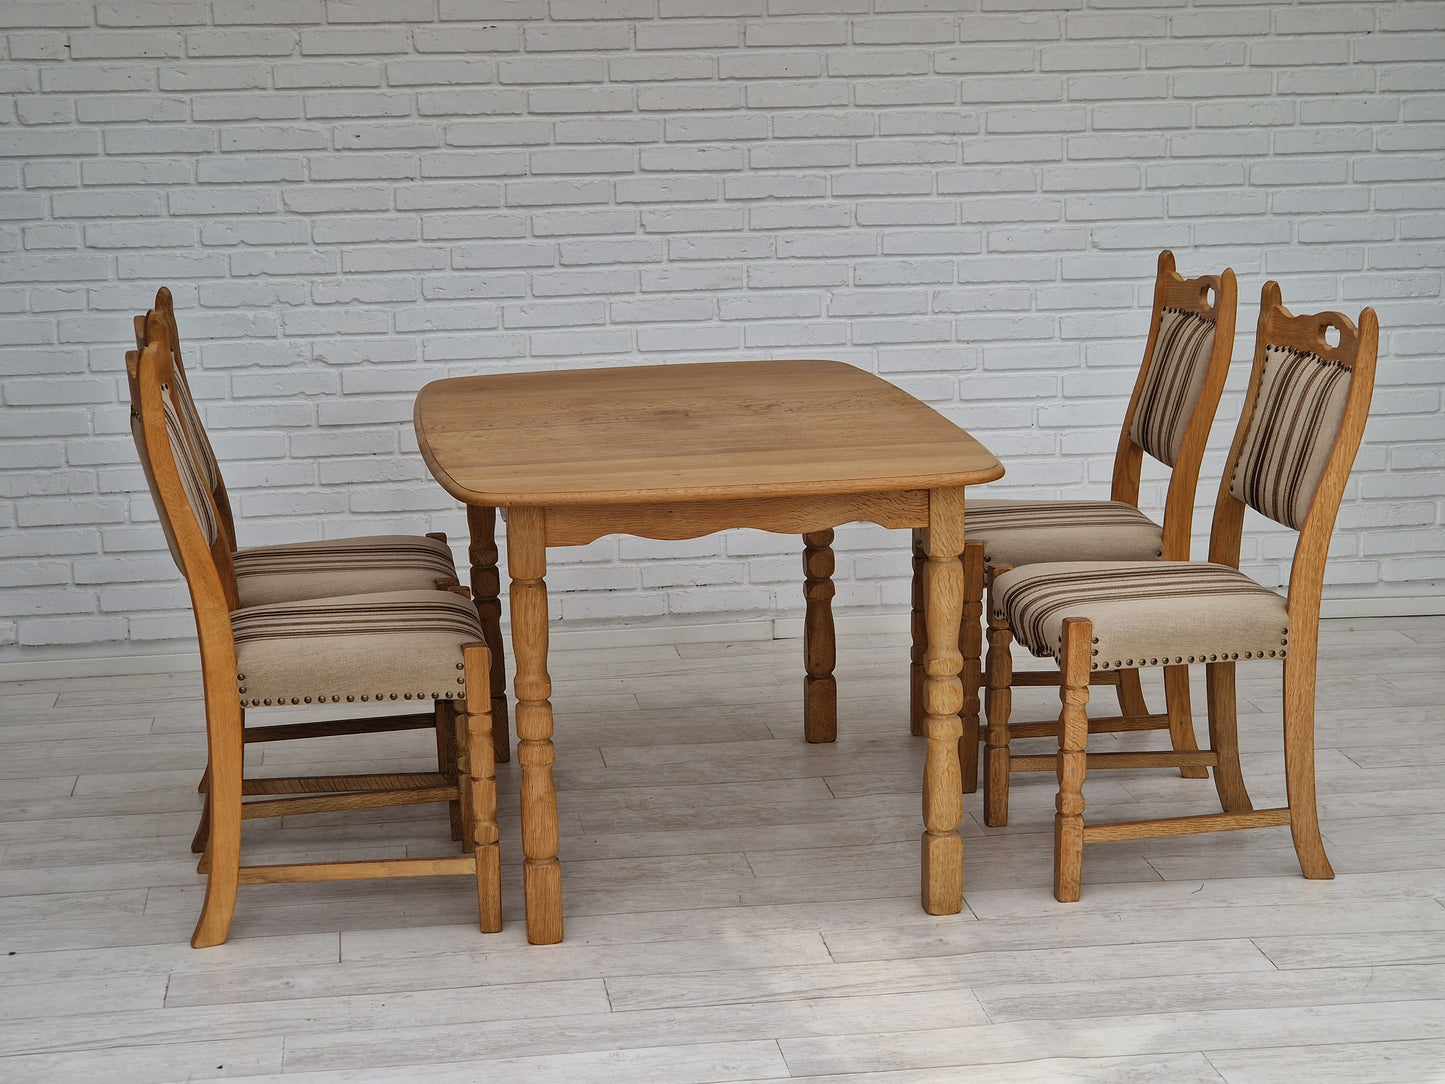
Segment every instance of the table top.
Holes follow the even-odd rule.
[[[422,456],[444,489],[466,503],[499,507],[697,501],[928,489],[976,484],[1001,477],[1004,468],[976,439],[930,407],[869,372],[831,360],[782,360],[660,365],[515,373],[445,379],[425,385],[415,402],[414,421]]]

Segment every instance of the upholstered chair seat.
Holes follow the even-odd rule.
[[[1058,561],[1123,560],[1156,560],[1162,557],[1163,529],[1137,507],[1124,501],[1042,501],[982,499],[969,501],[966,507],[966,527],[968,540],[982,544],[986,568]]]
[[[232,555],[242,607],[354,594],[435,589],[438,582],[456,581],[456,568],[447,542],[430,536],[372,535],[243,548]]]
[[[308,704],[457,700],[466,692],[459,646],[481,640],[480,624],[471,601],[449,592],[425,590],[358,595],[239,608],[230,615],[236,654],[237,690],[244,707]]]
[[[1099,671],[1284,657],[1288,646],[1289,620],[1286,599],[1228,565],[1199,562],[1163,562],[1145,565],[1126,562],[1068,562],[1031,565],[998,576],[990,599],[995,618],[1007,621],[1018,639],[1033,655],[1061,661],[1064,619],[1086,613],[1094,621],[1090,671]]]

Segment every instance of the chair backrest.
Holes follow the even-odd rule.
[[[1149,333],[1142,363],[1126,413],[1116,454],[1111,499],[1138,505],[1143,455],[1147,453],[1172,469],[1165,501],[1163,555],[1168,560],[1188,559],[1198,477],[1209,433],[1227,375],[1235,331],[1237,284],[1233,270],[1184,280],[1176,271],[1173,253],[1166,249],[1159,256]]]
[[[237,546],[233,514],[219,464],[191,391],[187,374],[183,364],[180,342],[171,293],[164,285],[157,290],[153,312],[161,316],[171,359],[174,382],[173,399],[194,455],[203,474],[215,505],[219,524],[233,551]],[[144,350],[148,313],[134,317],[137,350]]]
[[[1282,524],[1300,532],[1292,565],[1289,592],[1292,620],[1317,614],[1329,541],[1348,477],[1361,441],[1373,391],[1379,332],[1375,311],[1365,308],[1357,324],[1336,311],[1296,316],[1283,306],[1279,285],[1271,280],[1263,287],[1252,371],[1239,424],[1224,468],[1211,536],[1210,560],[1238,567],[1245,505]]]
[[[175,376],[164,318],[153,310],[146,318],[144,348],[126,353],[126,366],[131,398],[131,426],[150,491],[172,552],[188,584],[205,654],[206,642],[219,632],[229,642],[229,612],[238,606],[229,540],[224,536],[208,482],[192,450],[177,398],[178,381]],[[210,627],[203,629],[203,614]]]

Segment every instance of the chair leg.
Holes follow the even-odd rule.
[[[1151,714],[1143,694],[1139,670],[1117,670],[1117,683],[1115,690],[1121,714],[1127,716],[1141,716]]]
[[[987,687],[984,707],[987,720],[987,738],[984,754],[984,788],[985,824],[992,827],[1007,826],[1010,782],[1010,734],[1008,724],[1011,708],[1012,659],[1010,649],[1012,636],[1006,620],[996,615],[991,603],[987,608],[988,638],[987,673]],[[1002,567],[993,571],[993,578],[1008,570]]]
[[[463,647],[464,674],[468,692],[463,711],[459,715],[458,733],[467,759],[465,806],[469,808],[470,840],[475,858],[480,928],[484,932],[497,932],[502,928],[499,832],[496,818],[497,798],[494,763],[490,685],[490,666],[486,644],[472,643]]]
[[[976,793],[979,784],[980,738],[980,691],[982,668],[983,632],[981,623],[984,586],[984,556],[982,543],[966,543],[962,557],[964,584],[963,608],[959,636],[959,649],[964,663],[960,675],[963,685],[963,706],[960,716],[964,728],[958,746],[963,793]]]
[[[207,886],[200,916],[191,940],[192,947],[201,948],[222,944],[226,939],[234,911],[239,880],[242,813],[242,727],[239,704],[214,705],[218,697],[208,688],[207,700],[209,763],[208,803],[210,814],[208,841],[202,860],[206,867]]]
[[[504,652],[500,620],[501,616],[499,554],[495,538],[496,508],[468,505],[467,514],[470,537],[469,553],[471,589],[490,656],[489,687],[490,691],[494,755],[496,762],[508,762],[511,756]]]
[[[459,777],[458,764],[459,754],[457,740],[457,726],[453,701],[437,700],[435,704],[435,731],[437,750],[438,771],[449,784],[456,785]],[[449,814],[452,838],[459,841],[463,839],[462,804],[460,800],[454,800],[449,803]]]
[[[910,732],[915,737],[923,735],[925,714],[922,693],[924,681],[923,662],[926,644],[925,606],[923,572],[926,562],[922,529],[913,529],[912,534],[911,624],[910,675]]]
[[[1334,874],[1325,852],[1319,827],[1316,804],[1314,721],[1316,654],[1314,642],[1298,643],[1305,637],[1298,637],[1291,645],[1284,664],[1284,745],[1286,782],[1292,837],[1303,874],[1309,879],[1332,879]]]
[[[1177,752],[1198,750],[1192,715],[1188,665],[1164,667],[1165,696],[1172,747]],[[1208,770],[1201,766],[1184,766],[1179,769],[1183,778],[1203,779],[1208,777]],[[1138,671],[1133,671],[1136,678]]]
[[[203,801],[203,806],[198,825],[190,847],[192,853],[200,854],[204,852],[209,837],[211,804],[211,796],[207,788]]]
[[[1092,623],[1085,619],[1067,618],[1063,624],[1060,697],[1061,701],[1058,763],[1056,771],[1059,784],[1054,831],[1054,895],[1059,902],[1077,902],[1081,893],[1084,828],[1083,813],[1085,805],[1082,790],[1087,768],[1088,721],[1086,711],[1089,693],[1092,641]]]
[[[1211,749],[1219,756],[1214,771],[1214,780],[1222,810],[1231,813],[1251,812],[1253,808],[1243,777],[1238,756],[1237,730],[1236,663],[1229,662],[1206,664],[1207,707]]]

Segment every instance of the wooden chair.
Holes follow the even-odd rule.
[[[1197,480],[1209,433],[1227,375],[1235,331],[1237,285],[1233,270],[1187,279],[1177,273],[1172,252],[1165,250],[1159,255],[1149,331],[1141,365],[1125,415],[1117,447],[1110,500],[970,500],[966,508],[965,603],[960,635],[966,695],[960,751],[966,792],[977,789],[980,733],[976,687],[983,684],[981,618],[984,587],[994,568],[1064,560],[1181,560],[1188,559]],[[1114,685],[1121,714],[1090,721],[1096,732],[1170,728],[1175,749],[1195,749],[1187,683],[1166,674],[1166,713],[1150,714],[1135,670],[1097,674],[1096,682]],[[985,780],[986,823],[997,826],[1007,823],[1007,737],[993,726],[994,717],[1007,714],[1010,688],[1000,684],[988,695],[989,743],[1006,747],[989,761],[995,772]],[[1144,454],[1171,468],[1161,526],[1138,509]],[[1008,659],[1009,637],[1006,626],[988,624],[989,666],[997,669]],[[1056,674],[1026,671],[1013,675],[1009,685],[1027,686],[1057,684]],[[1056,724],[1052,720],[1014,724],[1014,737],[1054,734]],[[1189,767],[1184,774],[1204,778],[1205,772]]]
[[[1295,317],[1282,305],[1278,284],[1269,281],[1263,290],[1251,379],[1216,503],[1208,562],[1068,562],[1027,565],[996,576],[990,594],[990,613],[1037,656],[1052,656],[1062,669],[1058,754],[1034,759],[1059,775],[1055,832],[1055,896],[1065,902],[1079,899],[1084,843],[1289,824],[1303,874],[1309,878],[1333,877],[1320,836],[1316,810],[1313,727],[1319,610],[1329,538],[1366,420],[1374,381],[1379,326],[1373,309],[1364,308],[1357,325],[1336,311]],[[1206,664],[1210,746],[1206,751],[1089,753],[1086,708],[1092,674],[1149,666],[1168,667],[1183,676],[1197,662]],[[1087,769],[1185,765],[1212,768],[1223,812],[1116,824],[1085,824],[1082,788]],[[1282,659],[1286,806],[1253,810],[1239,767],[1236,737],[1235,670],[1237,660]],[[1299,532],[1285,598],[1238,572],[1245,506]],[[990,674],[989,694],[1007,689],[1008,675],[1000,669]]]
[[[164,285],[157,290],[154,312],[162,318],[175,376],[173,396],[188,444],[199,466],[217,512],[218,528],[232,549],[232,562],[241,606],[250,606],[322,598],[338,595],[457,586],[457,571],[445,534],[409,535],[375,535],[256,546],[238,547],[235,520],[220,467],[190,389],[184,365],[171,293]],[[510,753],[496,550],[490,554],[491,577],[494,582],[488,601],[477,602],[491,656],[492,707],[495,753],[498,761],[508,761]],[[431,725],[429,717],[394,717],[390,729]],[[144,349],[148,314],[134,317],[137,348]],[[474,576],[486,577],[486,555],[474,555]],[[372,731],[389,728],[373,720],[367,724]],[[266,740],[265,731],[250,740]]]
[[[207,892],[191,944],[201,948],[225,941],[240,884],[467,873],[476,878],[482,930],[501,929],[500,884],[487,651],[474,606],[452,592],[429,589],[239,606],[230,545],[208,483],[189,448],[163,317],[153,311],[146,322],[146,347],[127,354],[133,430],[156,507],[187,581],[200,645],[209,757],[205,846],[199,869],[207,875]],[[242,756],[246,709],[378,701],[432,701],[437,718],[455,733],[454,772],[353,776],[307,776],[259,780],[243,779]],[[244,819],[455,800],[460,806],[465,854],[454,857],[251,866],[240,865],[241,827]],[[291,795],[248,803],[245,795]]]

